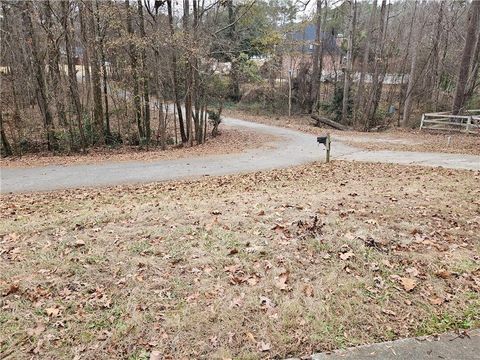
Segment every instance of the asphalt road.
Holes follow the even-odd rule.
[[[231,174],[286,167],[308,163],[314,161],[325,161],[325,148],[317,144],[315,136],[289,129],[254,123],[225,117],[224,123],[230,126],[248,129],[273,135],[278,139],[267,148],[254,149],[238,154],[229,154],[171,160],[116,162],[82,165],[56,165],[41,167],[1,169],[0,191],[3,193],[41,191],[85,187],[98,187],[126,183],[138,183]],[[340,159],[356,161],[381,162],[404,164],[415,164],[427,166],[442,166],[448,168],[480,170],[480,156],[432,153],[384,151],[364,151],[333,139],[332,148],[332,159]]]

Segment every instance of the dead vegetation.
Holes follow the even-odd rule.
[[[166,152],[157,147],[153,147],[148,150],[146,148],[142,149],[135,146],[122,146],[115,148],[102,147],[89,149],[88,153],[84,155],[77,153],[67,156],[60,154],[56,156],[49,152],[33,154],[27,154],[21,157],[16,157],[2,158],[1,163],[2,167],[22,167],[56,165],[89,164],[98,164],[103,162],[116,161],[143,161],[166,160],[200,156],[239,153],[248,150],[265,146],[275,140],[275,137],[261,133],[241,129],[237,129],[223,126],[220,136],[213,138],[209,138],[207,142],[196,147],[192,147],[170,146]]]
[[[334,135],[334,137],[353,146],[372,151],[382,150],[403,151],[435,152],[480,155],[480,136],[455,133],[450,133],[430,132],[395,128],[382,132],[373,132],[341,131],[328,128],[321,128],[313,126],[314,121],[308,116],[269,116],[253,115],[247,112],[236,110],[224,110],[225,115],[239,118],[250,121],[258,122],[270,125],[285,127],[317,135],[321,135],[328,132]]]
[[[206,358],[225,359],[280,358],[384,340],[480,326],[480,172],[375,164],[335,162],[266,172],[182,182],[3,196],[1,204],[0,277],[0,354],[12,358],[70,358],[147,359],[153,351],[168,359]]]

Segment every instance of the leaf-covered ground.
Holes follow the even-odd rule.
[[[145,161],[166,160],[210,155],[239,153],[253,148],[257,148],[267,146],[275,140],[275,137],[270,135],[242,129],[236,129],[222,125],[220,128],[221,134],[215,138],[209,137],[206,143],[192,147],[179,147],[169,146],[167,150],[163,151],[158,147],[151,147],[148,151],[135,146],[129,146],[125,145],[115,148],[104,147],[96,148],[90,148],[86,154],[77,153],[69,155],[62,153],[55,155],[50,152],[43,152],[31,154],[26,154],[20,157],[15,157],[1,158],[1,163],[2,167],[25,167],[55,165],[90,164],[98,164],[103,162],[120,161]]]
[[[225,114],[231,116],[251,121],[290,128],[312,134],[317,135],[322,135],[328,132],[332,134],[343,142],[362,149],[373,151],[385,150],[398,151],[436,152],[445,153],[465,154],[480,155],[480,135],[464,134],[456,132],[431,132],[409,129],[405,129],[393,128],[383,132],[340,131],[329,128],[320,128],[313,126],[314,120],[307,116],[267,116],[255,115],[245,111],[233,110],[226,110]]]
[[[259,173],[182,182],[3,196],[1,204],[0,276],[0,354],[17,359],[43,358],[68,359],[147,359],[153,351],[171,359],[211,358],[226,359],[279,358],[371,342],[480,326],[480,172],[373,164],[336,162]]]

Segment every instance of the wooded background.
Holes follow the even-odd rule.
[[[2,155],[9,155],[44,150],[67,153],[81,151],[93,146],[115,146],[121,144],[145,147],[193,146],[207,140],[207,132],[216,134],[223,107],[236,104],[245,108],[280,114],[304,114],[319,113],[361,130],[388,125],[408,127],[416,126],[423,111],[451,111],[456,114],[479,105],[478,78],[480,55],[480,1],[425,1],[411,0],[389,1],[340,1],[246,0],[198,1],[109,0],[15,1],[1,0],[1,103],[0,112]]]

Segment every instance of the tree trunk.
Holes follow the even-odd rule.
[[[0,111],[0,129],[1,143],[4,151],[4,155],[5,157],[13,155],[12,149],[8,140],[6,136],[5,130],[3,124],[3,117],[1,109]]]
[[[67,117],[66,117],[64,100],[62,92],[62,88],[59,64],[60,53],[53,31],[51,12],[51,5],[49,0],[44,1],[45,13],[45,24],[47,29],[48,45],[48,53],[49,73],[52,87],[55,94],[55,106],[57,111],[57,115],[60,123],[63,127],[67,127]]]
[[[316,110],[315,107],[318,102],[318,97],[319,87],[321,79],[321,71],[320,60],[321,50],[323,46],[321,39],[322,29],[322,0],[317,0],[316,2],[315,25],[316,35],[314,47],[313,62],[312,77],[310,89],[310,103],[309,110],[312,114]]]
[[[474,44],[476,31],[479,25],[480,1],[472,1],[469,12],[468,17],[466,31],[465,43],[460,66],[459,68],[458,77],[454,99],[452,109],[452,114],[459,114],[462,110],[467,99],[465,93],[470,67],[474,47],[472,45]]]
[[[155,65],[158,71],[155,71],[156,87],[157,91],[156,96],[157,101],[159,110],[158,113],[159,121],[158,128],[157,141],[159,140],[161,149],[164,150],[166,149],[166,121],[169,111],[167,103],[165,110],[165,116],[163,107],[164,105],[164,100],[163,96],[164,88],[159,69],[160,69],[160,54],[158,45],[154,47],[154,57]],[[157,39],[157,44],[160,43],[160,38],[161,34],[160,29],[160,22],[157,13],[155,16],[155,28],[159,37]],[[176,128],[176,120],[174,115],[173,122],[174,120],[174,127]],[[175,130],[175,138],[176,136],[176,129]],[[175,107],[175,104],[172,106]]]
[[[141,101],[139,89],[139,80],[138,61],[133,36],[134,38],[134,31],[132,21],[132,17],[130,9],[129,0],[125,0],[125,5],[127,16],[127,30],[130,37],[129,42],[129,52],[131,64],[133,79],[133,97],[135,117],[136,122],[139,136],[140,145],[145,138],[145,134],[144,129],[142,123],[142,116]]]
[[[349,7],[348,22],[349,26],[347,42],[348,42],[347,54],[346,65],[344,71],[344,87],[343,91],[342,112],[342,123],[347,123],[348,117],[348,105],[350,97],[350,88],[352,68],[352,60],[354,32],[355,27],[356,13],[356,0],[348,0]]]
[[[418,39],[413,50],[411,64],[408,82],[408,85],[406,93],[403,114],[402,123],[403,127],[407,127],[409,124],[409,120],[411,111],[412,101],[412,94],[414,87],[416,79],[417,60],[418,54],[418,49],[420,45],[420,39]]]
[[[110,122],[109,106],[108,91],[108,85],[107,78],[108,76],[106,62],[105,48],[104,44],[105,34],[102,35],[100,29],[100,23],[101,22],[97,21],[97,32],[99,39],[99,48],[103,79],[103,94],[105,109],[105,130],[106,142],[111,142],[112,138]],[[98,15],[99,12],[99,0],[95,0],[96,11]]]
[[[238,73],[238,63],[236,54],[236,38],[235,13],[234,9],[233,0],[227,0],[228,19],[229,25],[230,23],[228,36],[230,41],[233,48],[231,52],[234,55],[230,55],[231,68],[230,70],[231,92],[230,96],[233,101],[238,102],[241,96],[240,93],[240,89]]]
[[[436,100],[438,99],[439,83],[439,71],[440,53],[439,46],[441,38],[442,32],[442,26],[444,11],[445,4],[446,0],[442,0],[439,7],[435,30],[435,35],[433,36],[432,47],[432,60],[431,69],[432,73],[431,84],[431,96],[430,100],[432,105],[433,110],[436,111],[437,105]]]
[[[368,69],[368,65],[370,56],[370,48],[372,39],[372,35],[374,30],[374,24],[376,15],[377,7],[377,0],[373,0],[372,8],[369,19],[364,51],[363,56],[360,75],[359,83],[355,100],[354,112],[355,120],[357,120],[358,113],[361,105],[363,105],[365,88],[365,79],[366,73]]]
[[[103,112],[101,81],[101,73],[99,55],[100,50],[99,48],[98,29],[96,24],[98,20],[98,13],[95,6],[92,2],[84,2],[90,17],[90,24],[89,28],[91,37],[90,45],[91,44],[90,58],[92,67],[91,72],[93,92],[94,114],[94,126],[96,135],[96,139],[93,139],[93,143],[105,144],[104,133]]]
[[[83,46],[84,51],[83,54],[83,62],[84,82],[84,86],[86,90],[86,108],[89,109],[91,108],[91,103],[92,91],[90,70],[89,41],[89,34],[88,24],[85,17],[85,12],[89,10],[85,8],[85,7],[82,1],[78,1],[79,11],[79,19],[80,25],[81,39]]]
[[[179,95],[178,79],[177,66],[177,61],[175,51],[175,49],[172,49],[171,65],[172,69],[172,83],[174,98],[178,116],[178,120],[180,132],[182,143],[187,143],[187,137],[185,131],[181,105]],[[174,27],[174,20],[172,4],[172,0],[167,0],[168,17],[170,32],[170,39],[173,45],[175,32]]]
[[[378,26],[379,27],[379,31],[375,53],[374,68],[372,79],[372,91],[368,107],[366,129],[370,128],[371,121],[374,120],[376,112],[381,96],[383,84],[383,78],[385,71],[385,63],[384,54],[385,38],[384,36],[386,32],[385,26],[387,18],[386,0],[383,0],[380,11],[380,18]]]
[[[187,73],[185,83],[185,112],[187,128],[188,136],[188,145],[193,147],[193,141],[194,137],[193,134],[193,130],[192,97],[193,75],[192,55],[188,51],[192,51],[187,49],[187,58],[186,64],[187,68]],[[184,14],[183,17],[183,23],[185,43],[189,44],[190,40],[189,23],[189,19],[190,15],[189,8],[190,7],[189,0],[184,0],[183,3]]]
[[[35,74],[37,85],[37,101],[44,118],[44,124],[47,135],[47,147],[49,151],[57,150],[58,146],[55,136],[55,131],[52,113],[48,99],[48,93],[45,75],[45,64],[39,53],[38,40],[36,30],[33,25],[32,16],[35,16],[35,12],[30,1],[25,1],[23,4],[23,10],[22,15],[25,28],[27,33],[26,35],[30,40],[33,64],[35,70]]]
[[[412,17],[409,28],[409,33],[408,37],[407,46],[404,57],[402,61],[401,69],[402,79],[401,77],[400,92],[398,108],[398,116],[397,125],[400,126],[401,114],[400,109],[403,109],[405,101],[405,95],[403,90],[404,86],[403,87],[404,81],[404,76],[406,69],[407,61],[411,45],[411,41],[415,22],[418,3],[418,0],[415,0],[413,12]]]
[[[69,25],[69,9],[70,5],[69,0],[65,0],[61,2],[63,13],[63,19],[62,19],[65,36],[65,48],[66,54],[70,93],[75,110],[75,112],[82,150],[84,153],[86,149],[86,141],[82,121],[82,114],[83,112],[78,87],[74,61],[72,54],[72,45],[73,43],[71,38],[72,30]]]
[[[145,47],[143,47],[141,55],[142,65],[143,94],[144,100],[144,125],[147,147],[150,142],[151,138],[151,129],[150,120],[151,116],[150,109],[149,83],[149,76],[147,68],[147,56]],[[138,11],[140,36],[144,41],[146,38],[146,34],[145,30],[143,9],[142,0],[138,0]]]
[[[477,37],[472,63],[470,74],[467,82],[465,94],[466,94],[466,99],[470,99],[472,97],[475,90],[476,86],[478,86],[479,76],[478,77],[480,65],[480,31],[477,31]]]

